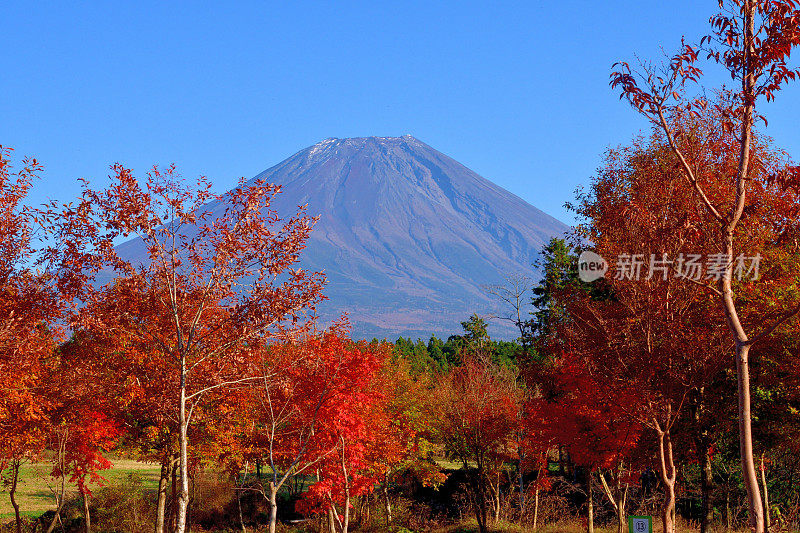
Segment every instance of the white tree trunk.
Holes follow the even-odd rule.
[[[187,515],[189,500],[188,457],[188,423],[186,409],[186,364],[185,355],[181,354],[181,383],[179,405],[179,423],[180,427],[179,436],[180,455],[179,464],[180,489],[178,497],[176,533],[186,533]]]

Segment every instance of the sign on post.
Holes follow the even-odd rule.
[[[628,516],[628,529],[629,533],[653,533],[652,516]]]

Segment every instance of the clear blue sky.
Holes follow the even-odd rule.
[[[707,18],[716,9],[716,0],[680,0],[476,2],[153,2],[17,2],[5,0],[0,25],[0,143],[15,148],[18,155],[36,155],[47,167],[33,200],[74,198],[79,176],[101,183],[113,161],[123,162],[141,173],[153,164],[176,163],[187,178],[205,173],[220,191],[230,188],[240,176],[250,177],[324,137],[413,135],[567,223],[573,221],[562,207],[578,185],[587,183],[607,146],[625,142],[647,125],[610,90],[607,80],[612,62],[622,59],[657,57],[661,45],[672,52],[684,33],[692,41],[707,31]],[[768,112],[770,134],[796,157],[800,152],[800,89],[784,92]]]

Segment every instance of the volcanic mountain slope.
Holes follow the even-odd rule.
[[[505,273],[535,274],[531,265],[550,237],[563,235],[568,229],[565,225],[412,136],[339,139],[330,138],[300,152],[253,178],[280,184],[284,188],[274,204],[280,214],[289,215],[300,205],[308,204],[308,214],[320,215],[302,259],[303,267],[324,271],[329,281],[325,292],[329,299],[321,308],[321,317],[327,321],[346,311],[354,327],[354,337],[395,337],[400,334],[426,337],[432,333],[449,334],[459,331],[459,323],[474,312],[484,313],[497,306],[495,300],[487,295],[482,286],[501,282]]]
[[[484,285],[499,283],[509,272],[537,276],[532,266],[543,246],[554,236],[562,236],[569,227],[422,142],[410,136],[338,139],[330,138],[301,151],[253,178],[282,185],[282,190],[271,206],[283,217],[296,213],[298,205],[308,205],[308,214],[320,217],[302,254],[301,267],[325,272],[328,282],[324,292],[328,299],[317,309],[324,325],[347,312],[356,338],[381,338],[396,339],[398,335],[427,338],[432,334],[443,336],[460,332],[460,323],[474,313],[484,314],[498,308],[498,302],[483,289]],[[120,254],[132,259],[147,256],[141,242],[130,241],[119,246]],[[508,325],[499,324],[491,331],[509,339],[515,335]],[[224,204],[212,203],[207,205],[213,216],[224,212]]]

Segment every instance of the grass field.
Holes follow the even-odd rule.
[[[23,516],[35,517],[55,507],[53,493],[56,488],[56,482],[49,476],[50,464],[33,464],[22,467],[17,497]],[[112,459],[113,467],[101,473],[109,485],[120,485],[130,474],[134,474],[142,481],[143,489],[156,491],[160,469],[159,465],[139,462],[127,459]],[[544,525],[537,529],[536,533],[584,533],[586,527],[577,519],[573,518],[562,523]],[[477,533],[477,527],[473,519],[466,519],[458,523],[427,530],[433,533]],[[7,487],[0,492],[0,524],[13,519],[14,513],[8,497]],[[491,533],[526,533],[533,531],[528,527],[505,522],[491,525],[490,529]],[[679,520],[678,531],[684,533],[697,532],[695,528],[691,527]],[[616,526],[595,527],[595,533],[616,533]],[[67,497],[74,496],[77,492],[73,484],[67,484]],[[298,531],[302,529],[283,526],[280,530],[287,532]],[[656,519],[654,525],[654,533],[659,533],[661,529],[660,522]],[[256,527],[250,531],[262,531]],[[724,529],[713,529],[720,532]]]
[[[585,533],[586,527],[579,523],[568,523],[564,523],[548,525],[537,528],[536,533]],[[478,533],[478,528],[476,522],[472,519],[434,530],[432,533]],[[488,530],[492,533],[533,533],[532,528],[516,524],[502,522],[498,524],[491,524]],[[616,528],[605,528],[595,527],[595,533],[616,533]]]
[[[25,516],[38,516],[55,507],[54,492],[58,488],[57,481],[49,476],[52,467],[48,464],[28,464],[21,467],[19,484],[16,499],[19,504],[21,513]],[[130,473],[135,473],[143,480],[145,488],[156,489],[160,470],[159,465],[144,463],[126,459],[112,459],[113,467],[99,473],[110,483],[114,483],[123,479]],[[3,487],[0,497],[0,519],[13,518],[14,512],[10,502],[7,487]],[[74,484],[67,483],[65,493],[67,497],[77,493]],[[91,488],[98,487],[94,483]]]

